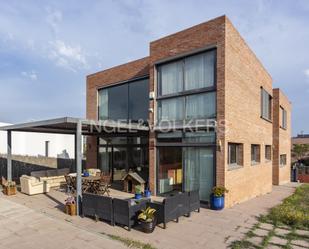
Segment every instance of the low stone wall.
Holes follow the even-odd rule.
[[[76,172],[75,165],[75,159],[66,159],[46,157],[38,156],[39,157],[30,156],[12,155],[12,179],[18,182],[20,175],[30,175],[30,172],[43,170],[54,169],[69,168],[71,172]],[[6,155],[0,155],[0,177],[7,177],[7,160]],[[86,162],[83,160],[83,169]]]

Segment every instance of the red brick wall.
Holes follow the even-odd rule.
[[[283,93],[280,89],[273,89],[273,114],[274,118],[273,123],[273,185],[278,185],[283,184],[290,181],[291,165],[291,105],[287,97]],[[281,117],[280,105],[287,111],[287,129],[283,129],[281,126],[281,121],[282,115]],[[287,164],[284,166],[280,166],[280,154],[287,154]]]
[[[155,64],[159,61],[183,55],[201,49],[211,47],[217,47],[217,118],[219,122],[224,121],[224,114],[225,108],[224,99],[225,101],[224,92],[225,66],[225,27],[226,17],[222,16],[179,32],[157,40],[150,43],[150,91],[154,91],[156,88],[156,79]],[[217,175],[216,180],[218,185],[224,185],[224,165],[223,160],[225,152],[223,148],[221,152],[217,152],[217,169],[216,167]],[[155,185],[156,160],[150,160],[150,185],[153,190]],[[224,145],[224,125],[218,134],[218,137]],[[156,153],[156,148],[154,146],[150,148],[149,154],[152,159]],[[154,135],[153,133],[150,137],[150,143],[155,144],[156,143]],[[153,125],[153,120],[155,120],[154,113],[150,113],[151,124]],[[157,109],[153,100],[150,104],[150,108]]]
[[[270,192],[272,188],[272,163],[265,160],[265,145],[272,145],[272,123],[261,118],[261,86],[268,91],[272,95],[272,79],[261,63],[229,20],[227,20],[226,25],[225,74],[225,120],[226,124],[225,139],[225,150],[226,152],[224,160],[225,176],[225,186],[230,190],[225,199],[227,206],[231,206],[235,204],[265,193]],[[229,142],[243,144],[243,163],[242,167],[235,169],[228,168],[228,159],[227,146]],[[251,144],[259,144],[261,149],[260,154],[261,162],[255,166],[251,165]]]

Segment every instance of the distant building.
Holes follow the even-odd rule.
[[[299,134],[295,137],[292,137],[292,145],[297,144],[309,144],[309,134]]]
[[[12,137],[13,142],[14,140],[12,151],[13,155],[41,156],[51,157],[70,158],[74,158],[75,153],[74,150],[74,136],[70,135],[40,133],[39,133],[13,132]],[[0,131],[0,154],[7,154],[7,136],[6,131]],[[10,125],[9,123],[0,123],[0,127]]]

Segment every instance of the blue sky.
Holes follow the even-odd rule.
[[[293,135],[303,131],[309,134],[309,1],[286,0],[276,1],[249,0],[183,1],[179,0],[111,1],[72,1],[68,0],[48,1],[29,1],[0,0],[0,122],[19,122],[63,116],[85,117],[85,75],[148,55],[150,41],[224,14],[228,16],[272,76],[275,87],[279,87],[287,94],[293,105]]]

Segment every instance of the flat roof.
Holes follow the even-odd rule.
[[[149,131],[149,127],[145,125],[138,124],[132,123],[126,123],[111,121],[102,121],[86,119],[67,117],[62,117],[53,119],[36,121],[24,123],[5,126],[0,127],[0,130],[7,131],[31,132],[46,133],[71,134],[76,134],[77,123],[81,122],[83,135],[95,135],[105,133],[125,133],[130,132],[145,131]]]

